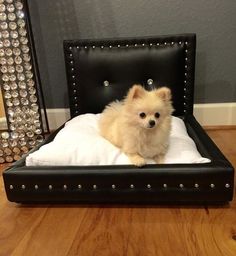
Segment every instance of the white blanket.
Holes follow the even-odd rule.
[[[99,135],[98,125],[98,121],[100,117],[100,114],[85,114],[74,118],[66,123],[64,128],[57,134],[53,141],[43,146],[38,150],[30,154],[26,159],[26,166],[41,166],[45,165],[49,166],[62,165],[116,165],[131,164],[127,156],[116,147]],[[165,158],[165,163],[208,163],[210,160],[201,156],[197,150],[194,142],[188,135],[183,121],[176,117],[172,117],[172,128],[170,138],[170,144],[169,149]],[[148,163],[155,163],[151,160],[148,160]]]

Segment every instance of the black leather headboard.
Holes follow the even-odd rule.
[[[141,84],[148,89],[154,87],[167,86],[172,89],[173,99],[173,103],[175,110],[174,115],[179,116],[184,116],[193,112],[193,99],[195,56],[196,38],[195,34],[185,34],[179,35],[137,38],[106,39],[92,40],[74,40],[64,41],[64,48],[68,85],[71,117],[81,114],[88,113],[99,113],[104,109],[105,105],[114,100],[123,98],[129,88],[135,83]]]

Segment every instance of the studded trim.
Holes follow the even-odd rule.
[[[182,190],[183,189],[210,189],[223,188],[227,189],[231,188],[231,184],[229,183],[225,183],[215,186],[217,185],[213,183],[207,184],[196,183],[191,185],[186,185],[182,183],[173,185],[174,184],[169,184],[165,183],[158,185],[159,186],[150,184],[152,183],[145,184],[142,186],[138,186],[134,184],[130,184],[125,189],[123,186],[114,183],[110,185],[110,189],[113,190],[119,191],[120,190],[128,189],[135,190],[133,189],[142,190],[150,189],[148,190],[165,189],[169,188],[173,189],[173,188]],[[93,184],[80,184],[76,185],[68,184],[64,184],[59,187],[55,185],[51,184],[46,185],[31,184],[27,185],[23,184],[19,185],[20,184],[13,184],[9,185],[9,190],[35,190],[40,191],[45,190],[46,187],[50,192],[54,189],[66,191],[69,190],[81,190],[86,189],[84,190],[92,189],[90,190],[105,189],[109,189],[109,187],[101,185]]]

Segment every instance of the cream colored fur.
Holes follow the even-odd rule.
[[[173,111],[171,100],[171,91],[166,87],[164,87],[150,91],[146,91],[141,85],[134,85],[129,91],[126,97],[123,101],[117,101],[113,102],[106,107],[101,116],[99,123],[100,132],[102,136],[121,149],[129,158],[132,163],[137,166],[142,166],[146,164],[146,159],[153,159],[158,163],[163,163],[164,157],[167,151],[171,125],[171,115]],[[151,127],[150,123],[154,121],[155,125]],[[159,113],[160,117],[155,116],[155,113]],[[145,117],[143,117],[141,113],[145,113]]]

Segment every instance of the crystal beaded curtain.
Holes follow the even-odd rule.
[[[43,141],[43,132],[39,98],[39,93],[37,84],[38,80],[36,76],[35,67],[35,57],[32,53],[32,41],[30,37],[29,25],[26,10],[27,6],[25,1],[17,0],[0,0],[0,84],[4,101],[6,117],[8,125],[8,130],[0,133],[0,163],[8,162],[12,162],[19,159],[32,148]]]

